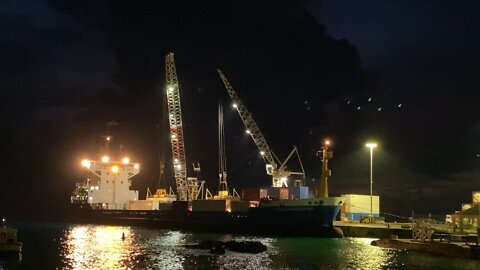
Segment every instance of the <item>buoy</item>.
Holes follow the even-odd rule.
[[[126,233],[122,232],[122,238],[121,236],[122,241],[125,240],[126,236],[125,238],[125,234]]]

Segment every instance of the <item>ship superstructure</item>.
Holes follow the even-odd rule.
[[[108,156],[103,156],[100,161],[86,160],[82,160],[82,166],[88,170],[92,175],[93,177],[88,178],[83,189],[87,191],[87,202],[95,208],[108,209],[129,209],[130,201],[138,201],[138,190],[131,190],[131,178],[138,174],[140,170],[138,163],[131,163],[127,156],[120,161],[111,161]]]

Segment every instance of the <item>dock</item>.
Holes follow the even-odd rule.
[[[441,240],[435,240],[423,242],[422,241],[407,239],[381,239],[372,241],[372,245],[378,246],[384,248],[388,248],[401,249],[422,252],[428,253],[430,254],[444,256],[460,258],[476,259],[480,259],[480,246],[478,243],[472,244],[465,242],[445,242]]]
[[[344,237],[358,237],[371,238],[390,239],[394,238],[403,239],[412,239],[412,223],[391,223],[387,222],[371,223],[363,223],[351,221],[335,221],[334,226],[342,230]]]

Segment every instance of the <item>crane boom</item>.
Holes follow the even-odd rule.
[[[166,82],[167,104],[169,116],[169,121],[172,151],[174,172],[176,183],[178,199],[184,201],[188,200],[187,174],[184,142],[181,107],[179,88],[176,71],[174,60],[174,53],[170,53],[166,55]]]
[[[228,80],[221,70],[217,69],[219,75],[223,82],[228,93],[234,104],[233,105],[237,110],[244,124],[247,129],[247,133],[249,133],[260,151],[261,154],[267,164],[266,165],[267,174],[272,176],[272,187],[278,187],[287,186],[287,177],[292,174],[305,175],[299,154],[297,149],[295,146],[284,162],[280,161],[270,148],[265,138],[258,127],[251,114],[243,104],[237,93],[230,84]],[[297,154],[303,172],[291,172],[286,170],[286,164],[293,154]]]
[[[233,106],[236,108],[244,124],[247,129],[247,133],[249,133],[260,151],[267,164],[271,165],[273,169],[278,169],[278,164],[280,163],[270,148],[265,138],[258,127],[251,114],[243,104],[241,100],[236,92],[230,84],[228,80],[221,70],[217,69],[219,75],[223,82],[228,93],[234,104]]]

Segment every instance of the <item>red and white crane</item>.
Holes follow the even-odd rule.
[[[168,53],[166,57],[165,67],[166,71],[166,88],[167,104],[169,116],[170,136],[172,151],[174,175],[175,177],[178,200],[185,201],[191,201],[198,198],[200,193],[203,189],[204,181],[198,181],[198,179],[193,177],[187,177],[187,171],[186,164],[184,138],[181,107],[179,87],[173,53]],[[194,164],[194,171],[200,170],[199,164],[196,168]]]

